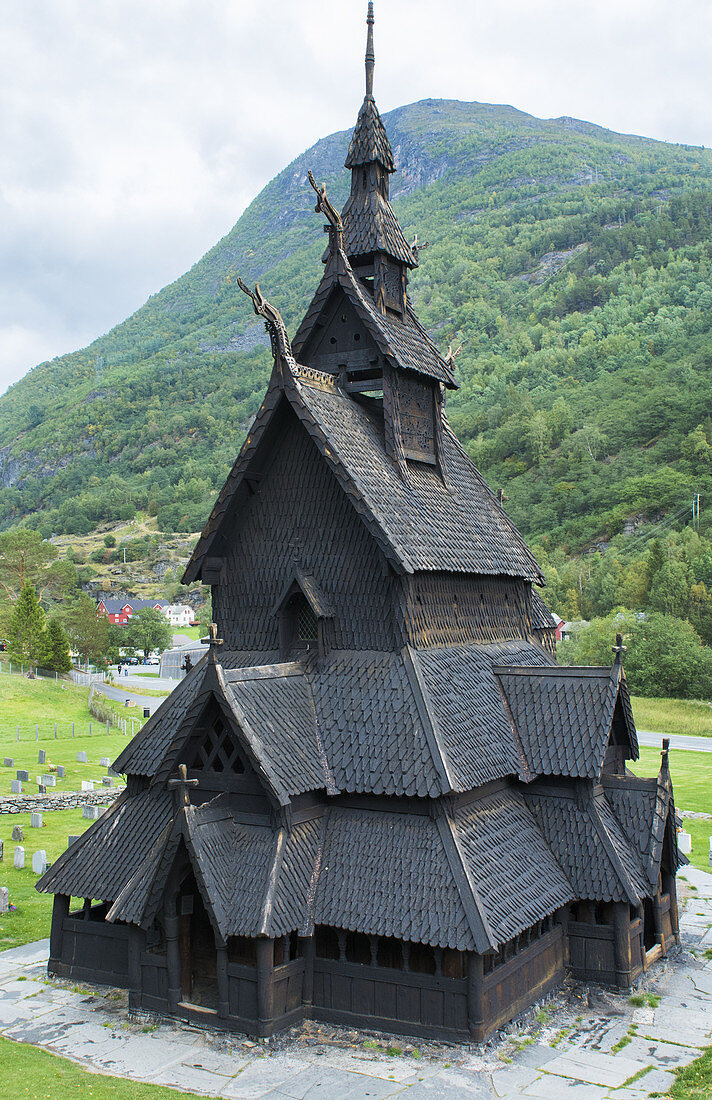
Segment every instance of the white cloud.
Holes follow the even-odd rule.
[[[352,124],[362,95],[365,1],[357,0],[321,8],[306,0],[274,0],[268,5],[248,5],[242,0],[37,0],[4,6],[0,30],[0,390],[41,359],[80,346],[138,308],[147,296],[188,268],[230,228],[246,204],[276,172],[319,137]],[[676,141],[712,145],[712,91],[708,77],[712,6],[698,0],[597,0],[593,5],[573,5],[562,0],[500,0],[498,4],[452,0],[376,0],[376,94],[382,111],[425,97],[504,102],[543,117],[571,114],[615,129]]]

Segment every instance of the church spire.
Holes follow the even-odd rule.
[[[375,62],[373,31],[374,19],[373,4],[372,0],[369,0],[367,20],[367,46],[365,58],[366,84],[366,97],[372,97],[373,93],[373,81]]]

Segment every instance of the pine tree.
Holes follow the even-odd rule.
[[[61,673],[68,672],[71,668],[71,660],[69,650],[69,640],[67,634],[58,620],[52,617],[48,622],[44,640],[46,656],[43,665],[50,670]]]
[[[34,586],[27,581],[23,586],[13,612],[8,631],[8,638],[10,645],[10,653],[13,659],[32,664],[40,664],[44,655],[45,645],[45,617],[38,600]]]

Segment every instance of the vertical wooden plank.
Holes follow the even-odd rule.
[[[620,988],[629,988],[631,984],[631,962],[630,921],[629,908],[628,904],[619,902],[614,905],[614,959],[616,982]]]
[[[226,1018],[229,1014],[229,986],[227,948],[226,944],[217,944],[217,972],[218,994],[218,1015],[222,1018]]]
[[[257,968],[257,1012],[260,1029],[264,1034],[274,1018],[274,940],[262,937],[256,940]]]
[[[68,916],[70,900],[69,896],[60,894],[54,894],[50,941],[50,960],[55,960],[60,961],[62,956],[63,930],[64,920]]]
[[[480,1041],[484,1036],[485,1027],[484,1012],[484,957],[471,951],[468,960],[468,982],[467,1005],[468,1026],[470,1034],[475,1041]]]

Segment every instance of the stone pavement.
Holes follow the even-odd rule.
[[[558,995],[483,1046],[447,1045],[396,1038],[385,1040],[312,1023],[272,1042],[260,1042],[152,1019],[128,1017],[125,993],[45,978],[48,940],[0,953],[0,1035],[63,1055],[100,1072],[235,1100],[336,1100],[399,1097],[409,1100],[534,1100],[642,1100],[653,1092],[666,1093],[673,1080],[672,1070],[695,1059],[703,1048],[712,1044],[712,956],[712,886],[712,876],[688,866],[681,875],[689,891],[682,918],[683,952],[649,971],[631,1004],[626,996],[568,981]]]

